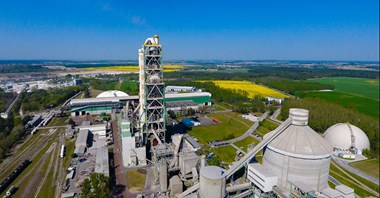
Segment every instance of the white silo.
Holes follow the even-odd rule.
[[[226,193],[225,181],[225,177],[221,175],[224,173],[224,169],[221,168],[216,166],[207,166],[200,169],[200,185],[199,192],[200,198],[221,198],[225,197]]]
[[[289,187],[288,181],[293,182],[297,181],[302,182],[310,187],[314,190],[320,191],[328,186],[328,180],[331,155],[333,149],[327,141],[307,125],[308,121],[308,110],[302,109],[290,109],[289,116],[292,120],[292,124],[270,143],[268,145],[263,157],[263,165],[268,169],[278,176],[278,187],[285,190]]]

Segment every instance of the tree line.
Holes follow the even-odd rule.
[[[347,109],[337,104],[331,103],[325,101],[320,99],[311,98],[299,99],[286,100],[283,104],[280,116],[282,120],[288,119],[289,108],[303,108],[309,110],[309,126],[319,133],[323,133],[331,126],[337,123],[346,123],[348,122],[358,127],[364,131],[367,135],[370,141],[371,147],[371,152],[373,157],[379,157],[379,120],[370,116],[365,115],[351,109]]]

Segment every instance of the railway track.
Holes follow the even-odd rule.
[[[33,159],[49,142],[48,140],[52,138],[55,134],[57,130],[54,130],[54,131],[50,133],[47,135],[41,137],[41,135],[33,142],[11,161],[4,166],[2,168],[0,175],[1,180],[4,180],[13,170],[18,165],[27,159],[31,159],[33,164]]]

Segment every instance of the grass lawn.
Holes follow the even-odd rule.
[[[215,119],[219,121],[219,123],[214,125],[201,126],[197,126],[192,128],[191,131],[188,131],[188,134],[198,139],[201,144],[204,144],[211,141],[218,140],[222,140],[227,139],[229,135],[233,135],[234,137],[238,137],[245,133],[249,128],[249,127],[241,123],[234,118],[231,118],[223,114],[211,114],[207,116],[214,119]]]
[[[234,143],[237,147],[241,148],[243,151],[247,152],[247,150],[248,146],[254,143],[256,146],[259,142],[259,141],[249,136],[248,137],[240,141]]]
[[[127,186],[130,191],[137,191],[141,192],[144,188],[146,180],[146,174],[139,173],[137,170],[129,170],[126,174],[126,178]]]
[[[360,186],[346,175],[347,174],[359,181],[365,185],[377,191],[379,190],[379,186],[372,183],[361,177],[351,173],[347,171],[344,173],[336,167],[338,166],[333,163],[331,163],[330,166],[330,175],[331,175],[337,179],[337,180],[346,185],[353,188],[355,190],[355,194],[356,193],[362,197],[365,195],[364,197],[367,197],[369,193]],[[343,168],[338,165],[340,168],[344,170],[344,168]],[[359,193],[361,193],[362,195],[361,196]]]
[[[349,94],[337,91],[325,92],[318,92],[315,91],[311,92],[307,92],[306,97],[313,98],[319,98],[327,101],[330,102],[339,104],[345,107],[352,108],[356,109],[357,111],[368,115],[373,116],[378,118],[379,116],[379,101],[374,99]]]
[[[319,82],[325,84],[330,84],[335,86],[336,91],[337,91],[350,94],[368,98],[376,100],[379,100],[379,80],[377,79],[355,78],[345,77],[334,77],[330,78],[325,78],[311,79],[307,81]]]
[[[268,119],[265,119],[264,121],[260,123],[260,126],[262,126],[266,128],[271,131],[275,129],[279,126],[278,124]]]
[[[221,147],[213,148],[212,151],[216,155],[224,162],[230,163],[234,162],[236,154],[236,149],[230,145],[229,146],[225,146]]]
[[[270,132],[271,130],[268,129],[262,126],[259,126],[254,133],[256,132],[258,134],[262,137],[266,134]]]
[[[379,179],[379,159],[377,158],[375,159],[370,159],[362,161],[349,163],[349,165],[357,169],[358,169],[363,172],[378,179]]]

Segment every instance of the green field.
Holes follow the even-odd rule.
[[[259,141],[249,136],[248,137],[240,141],[234,143],[237,147],[241,148],[243,151],[247,152],[247,148],[251,145],[253,144],[257,145],[259,142]]]
[[[229,146],[225,146],[216,148],[213,148],[212,150],[215,154],[216,155],[224,162],[230,163],[234,162],[236,154],[236,149],[230,145]]]
[[[314,92],[310,92],[306,93],[306,97],[313,98],[319,98],[325,100],[329,102],[337,103],[347,108],[352,108],[356,110],[361,113],[375,117],[379,118],[379,101],[377,100],[372,99],[348,94],[342,92],[334,91],[326,92],[322,92],[312,91]]]
[[[308,81],[318,82],[326,84],[330,84],[335,86],[335,91],[321,92],[315,91],[307,92],[305,97],[316,98],[320,98],[327,101],[340,104],[345,107],[355,109],[359,112],[378,118],[379,116],[379,80],[371,79],[358,78],[340,77],[336,77],[332,78],[327,78],[311,79]]]
[[[218,140],[223,140],[235,138],[240,136],[248,130],[250,126],[246,124],[246,120],[245,120],[239,116],[235,116],[231,114],[211,114],[207,116],[219,121],[219,123],[214,125],[198,126],[192,128],[188,133],[191,136],[197,138],[200,143],[204,144],[211,141]]]
[[[319,82],[325,84],[330,84],[335,86],[335,90],[340,92],[349,94],[359,96],[376,100],[379,100],[379,80],[377,79],[354,78],[347,77],[335,77],[331,78],[327,78],[311,79],[307,81]]]
[[[361,171],[378,179],[379,179],[379,159],[368,159],[370,160],[366,160],[357,162],[350,163],[349,165],[357,169],[361,170]]]

